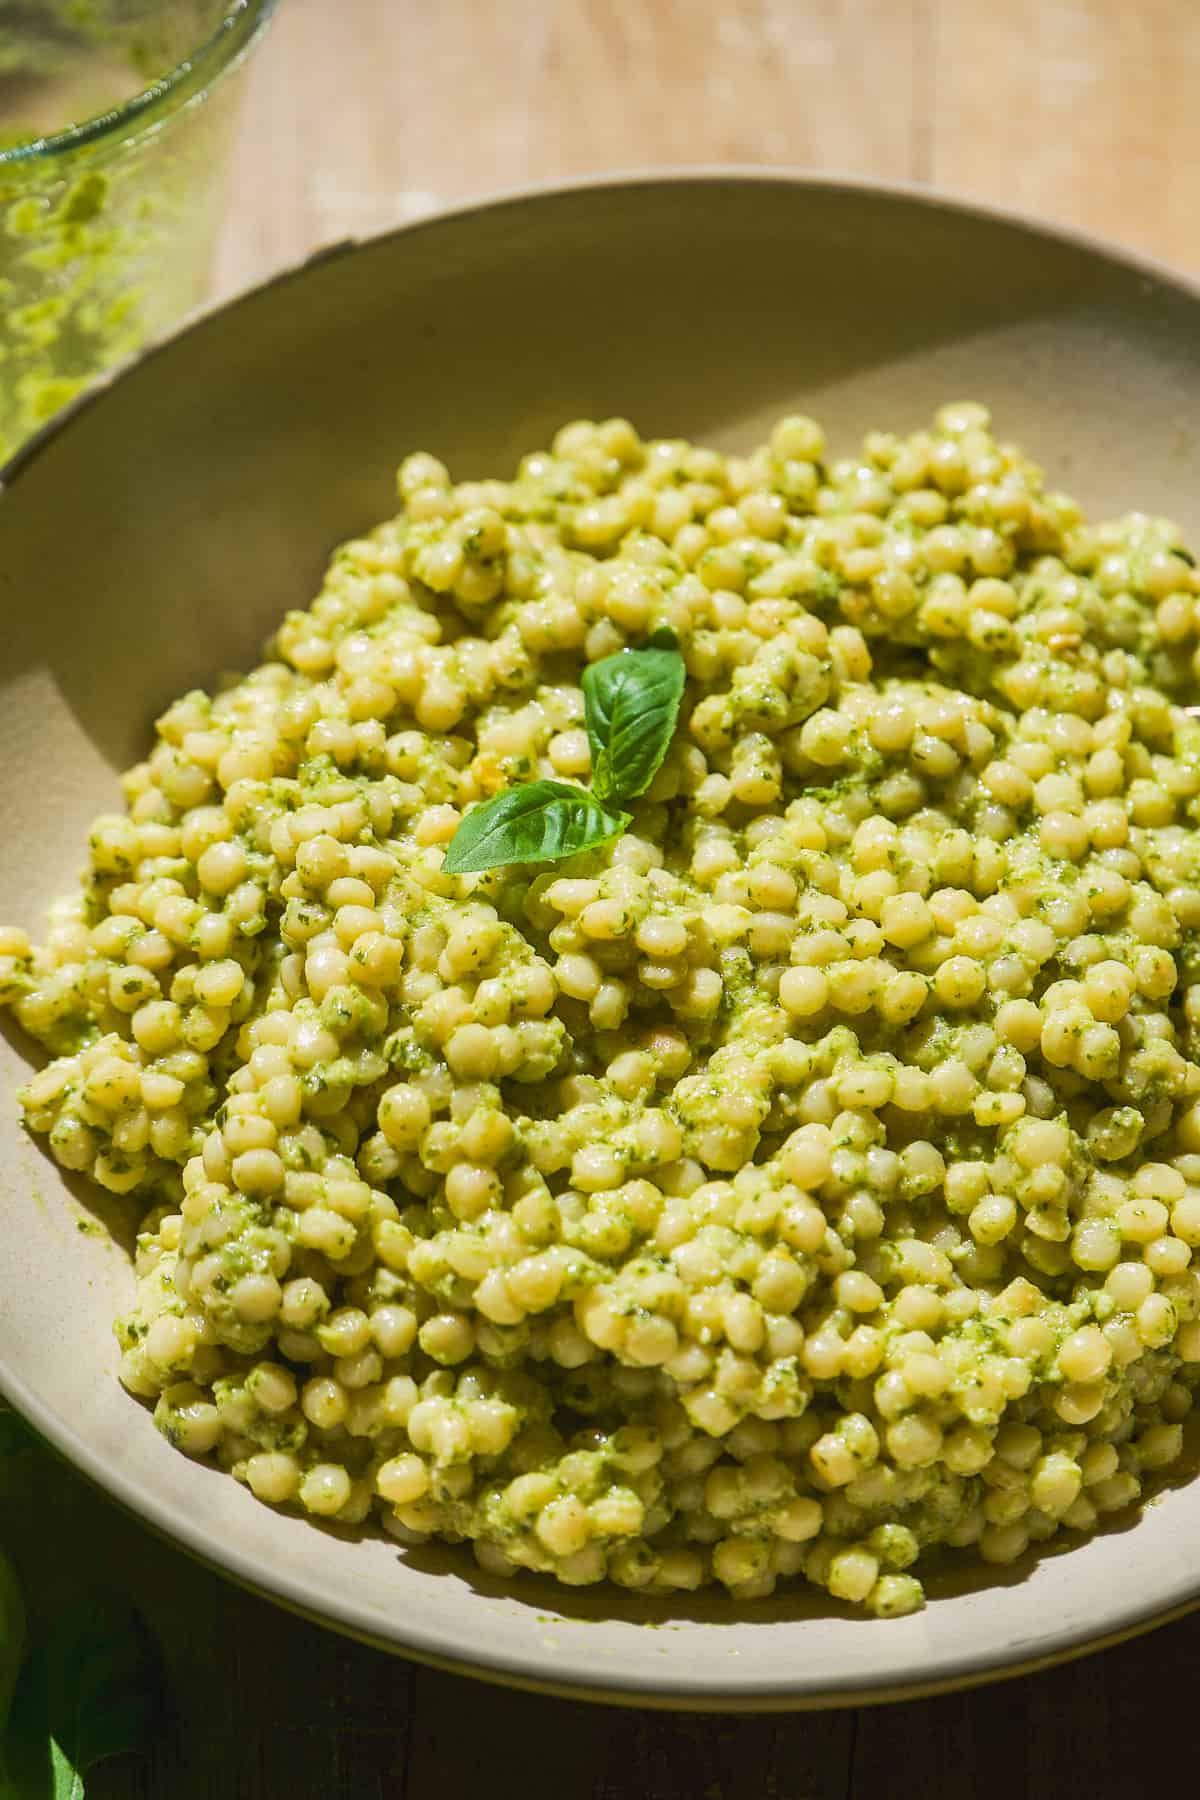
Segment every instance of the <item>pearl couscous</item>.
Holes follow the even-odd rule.
[[[125,777],[125,810],[96,820],[82,892],[55,909],[43,945],[0,932],[0,996],[52,1058],[22,1092],[26,1119],[60,1161],[143,1208],[134,1309],[117,1324],[124,1381],[181,1451],[218,1461],[263,1501],[354,1525],[375,1515],[400,1541],[469,1540],[484,1569],[666,1592],[716,1581],[747,1602],[796,1575],[879,1616],[920,1606],[919,1559],[944,1544],[1002,1565],[1057,1533],[1086,1534],[1178,1459],[1200,1360],[1200,850],[1200,579],[1174,525],[1138,514],[1094,527],[967,403],[909,439],[873,432],[857,456],[831,461],[816,423],[791,416],[749,457],[639,437],[626,421],[570,424],[511,480],[455,483],[431,455],[402,464],[400,516],[339,550],[312,608],[287,615],[262,667],[214,695],[189,692],[160,719],[153,753]],[[589,781],[582,669],[654,635],[681,651],[689,679],[671,746],[622,836],[566,861],[450,876],[443,855],[469,807],[527,780]]]

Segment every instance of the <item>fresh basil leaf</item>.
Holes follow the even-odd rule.
[[[592,786],[599,800],[632,799],[644,793],[664,760],[674,734],[686,678],[686,667],[678,650],[656,647],[618,653],[588,666],[583,675],[586,723],[592,754]]]
[[[161,1673],[154,1647],[136,1613],[118,1595],[94,1594],[69,1611],[27,1660],[16,1691],[6,1749],[9,1777],[23,1800],[82,1800],[85,1771],[105,1758],[144,1747],[161,1715]]]
[[[608,811],[588,790],[548,779],[515,786],[468,811],[447,848],[442,871],[451,874],[471,873],[513,864],[557,860],[605,843],[623,831],[630,821],[627,814]]]
[[[0,1762],[0,1800],[84,1800],[85,1790],[82,1771],[72,1766],[59,1745],[53,1738],[46,1738],[39,1754],[34,1758],[24,1745],[19,1746],[12,1766],[18,1771],[15,1778],[6,1765]]]

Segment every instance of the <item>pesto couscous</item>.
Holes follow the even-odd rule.
[[[817,424],[791,416],[749,457],[639,437],[626,421],[570,424],[511,480],[457,483],[427,454],[402,464],[400,516],[338,551],[313,606],[287,615],[262,667],[213,695],[190,692],[160,719],[153,753],[125,777],[126,810],[96,820],[82,892],[56,908],[43,944],[0,933],[0,997],[53,1058],[22,1092],[26,1119],[60,1161],[143,1208],[134,1309],[117,1323],[124,1381],[182,1452],[216,1460],[265,1502],[352,1524],[375,1517],[401,1541],[469,1540],[484,1569],[665,1592],[718,1582],[746,1602],[797,1576],[882,1616],[919,1607],[921,1556],[949,1544],[1001,1565],[1058,1533],[1087,1534],[1177,1460],[1200,1364],[1200,837],[1200,579],[1174,525],[1138,514],[1094,527],[967,403],[909,439],[873,432],[857,457],[830,461]],[[650,668],[662,682],[651,747],[635,778],[596,734],[600,685]],[[488,806],[515,817],[536,782],[570,825],[455,874]]]

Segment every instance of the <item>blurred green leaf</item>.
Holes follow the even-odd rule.
[[[6,1409],[0,1409],[0,1458],[25,1450],[39,1447],[40,1441],[30,1428],[20,1416]]]
[[[86,1770],[106,1758],[145,1746],[161,1714],[162,1684],[158,1655],[139,1617],[121,1597],[101,1593],[88,1596],[61,1618],[45,1642],[35,1649],[24,1666],[15,1692],[6,1749],[9,1781],[18,1800],[82,1800]],[[1,1785],[0,1800],[9,1800]]]

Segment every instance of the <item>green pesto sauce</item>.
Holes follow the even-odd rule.
[[[142,117],[159,127],[147,136],[101,139],[73,150],[0,165],[0,461],[78,395],[96,373],[122,359],[198,301],[216,219],[213,189],[223,147],[214,136],[230,106],[224,89],[202,106],[171,116],[168,100]],[[0,152],[28,144],[109,111],[142,91],[208,38],[226,10],[222,0],[18,0],[0,0]]]

